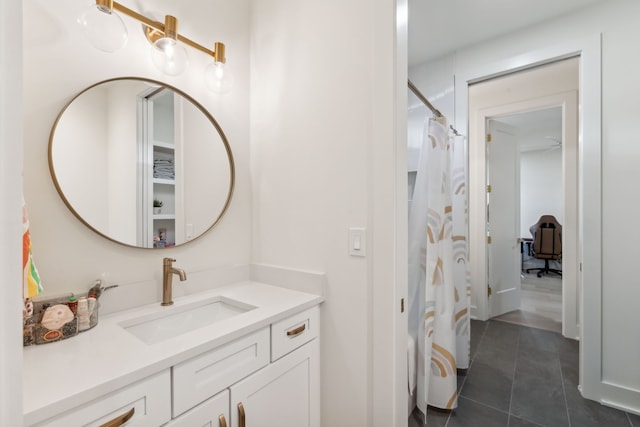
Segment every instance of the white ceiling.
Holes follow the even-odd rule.
[[[602,0],[408,0],[409,16],[408,23],[409,67],[437,58],[455,50],[512,32],[520,28],[536,24],[549,19],[566,14]]]
[[[562,132],[562,107],[555,107],[545,109],[499,117],[495,120],[506,123],[517,128],[517,132],[520,145],[520,151],[535,151],[561,148]]]

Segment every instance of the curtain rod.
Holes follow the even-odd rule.
[[[444,117],[442,113],[431,104],[430,102],[410,80],[408,80],[408,86],[415,95],[431,110],[436,117]]]
[[[431,103],[409,79],[408,82],[408,86],[411,91],[432,111],[434,115],[438,118],[444,117],[444,115],[436,108]],[[456,129],[451,125],[449,127],[456,135],[460,135]]]

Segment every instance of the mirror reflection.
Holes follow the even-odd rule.
[[[85,225],[106,238],[125,245],[143,248],[165,248],[183,244],[204,234],[218,223],[229,205],[234,185],[234,162],[227,139],[217,122],[203,107],[181,91],[155,81],[138,78],[123,78],[101,82],[86,89],[75,97],[60,113],[52,129],[49,144],[49,166],[55,186],[67,206]]]

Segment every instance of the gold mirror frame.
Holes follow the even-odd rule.
[[[50,174],[57,192],[66,206],[78,220],[92,231],[110,241],[128,247],[140,249],[169,249],[184,245],[199,239],[208,233],[218,225],[228,210],[233,194],[235,186],[235,165],[233,156],[230,145],[226,136],[220,125],[215,119],[201,104],[181,90],[162,82],[146,78],[138,77],[119,77],[101,81],[89,86],[78,93],[63,107],[54,122],[50,133],[48,145],[48,161]],[[146,247],[128,244],[113,238],[100,231],[86,221],[75,209],[64,193],[56,175],[53,163],[53,145],[56,129],[64,114],[73,102],[88,91],[98,86],[116,81],[138,81],[171,90],[188,101],[200,111],[210,122],[214,127],[218,133],[224,146],[227,156],[229,164],[229,185],[226,199],[220,212],[211,225],[195,237],[179,244],[177,243],[172,246],[164,247]]]

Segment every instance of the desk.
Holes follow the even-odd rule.
[[[525,246],[527,247],[526,252],[529,257],[533,256],[532,248],[533,240],[533,238],[528,237],[530,238],[520,238],[521,254],[521,274],[524,274],[524,262]]]

